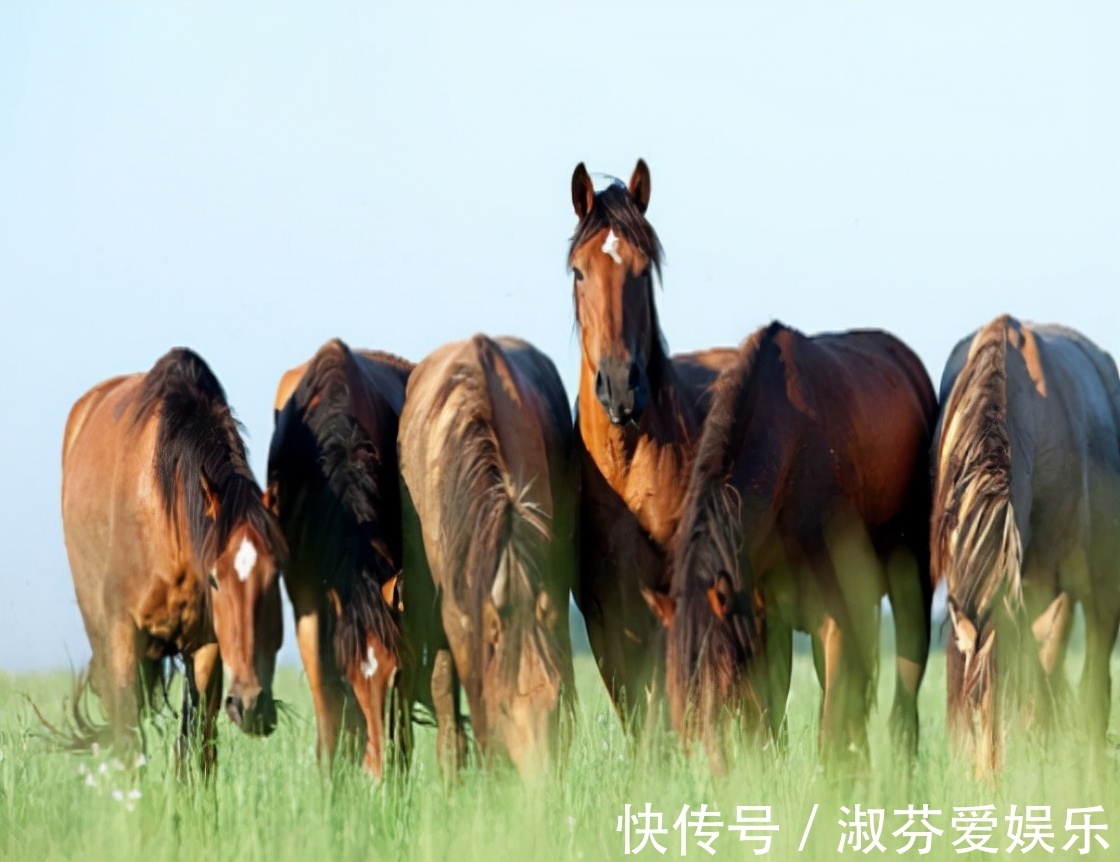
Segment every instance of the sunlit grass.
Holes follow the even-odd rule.
[[[77,756],[50,750],[27,698],[56,718],[72,684],[68,673],[0,677],[0,858],[41,860],[60,859],[166,860],[189,858],[271,862],[293,859],[372,860],[610,859],[623,857],[623,835],[615,831],[626,802],[638,813],[649,802],[667,831],[656,837],[672,859],[680,855],[680,833],[672,827],[684,805],[719,811],[715,858],[754,858],[731,829],[737,806],[768,805],[778,826],[768,858],[834,858],[842,835],[840,806],[886,810],[880,840],[892,859],[905,841],[890,834],[905,823],[893,810],[925,803],[942,812],[930,822],[944,830],[925,859],[957,859],[952,806],[993,804],[998,821],[989,844],[1004,853],[1011,805],[1050,805],[1056,854],[1036,851],[1029,858],[1120,858],[1120,765],[1115,747],[1096,764],[1075,744],[1038,745],[1022,739],[1011,750],[1006,774],[993,788],[973,781],[970,769],[951,765],[945,731],[943,656],[935,653],[923,690],[921,759],[911,776],[893,756],[885,730],[894,674],[884,661],[873,728],[873,773],[868,779],[845,788],[832,784],[816,766],[816,722],[819,694],[811,663],[802,653],[795,661],[788,755],[738,753],[727,778],[712,779],[702,758],[688,759],[672,749],[655,755],[634,754],[623,737],[589,657],[578,658],[579,720],[568,766],[561,774],[527,787],[512,772],[467,770],[451,794],[443,791],[435,765],[431,731],[418,731],[418,754],[408,776],[375,788],[355,768],[343,768],[330,780],[320,779],[313,753],[313,719],[305,683],[299,670],[282,669],[275,689],[292,706],[277,732],[266,741],[247,738],[222,719],[218,775],[212,785],[178,782],[172,747],[178,723],[170,713],[151,721],[147,731],[150,762],[141,770],[117,769],[107,754]],[[1064,851],[1066,807],[1105,806],[1092,822],[1108,824],[1109,851],[1096,846],[1088,857]],[[1112,733],[1120,726],[1120,662],[1114,661]],[[819,807],[803,854],[796,852],[814,803]],[[709,858],[689,829],[687,857]],[[663,858],[648,844],[639,856]]]

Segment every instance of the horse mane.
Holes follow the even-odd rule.
[[[1011,500],[1011,449],[1007,423],[1007,345],[1010,329],[1020,327],[1020,323],[1004,315],[980,330],[969,345],[968,358],[952,386],[942,415],[942,434],[935,464],[936,473],[932,520],[932,568],[935,583],[951,573],[950,594],[980,631],[992,608],[993,599],[1004,593],[1015,602],[1021,601],[1020,572],[1022,549]]]
[[[658,236],[623,182],[616,179],[611,185],[595,194],[592,207],[580,220],[570,241],[568,256],[569,260],[576,250],[603,230],[613,230],[650,260],[660,284],[664,251]],[[652,351],[649,361],[649,372],[652,391],[656,396],[661,390],[661,380],[667,366],[669,353],[659,322],[658,310],[652,297],[652,284],[649,305],[651,317]],[[573,289],[573,303],[577,299]]]
[[[317,464],[319,469],[302,479],[314,490],[304,501],[316,517],[336,528],[313,549],[327,587],[335,590],[342,610],[333,636],[336,659],[342,667],[365,657],[367,636],[372,633],[391,653],[399,650],[400,630],[379,589],[397,572],[385,550],[391,543],[392,525],[380,522],[386,513],[399,524],[399,498],[395,487],[383,495],[377,484],[376,470],[380,459],[392,459],[391,472],[396,473],[396,446],[381,452],[365,427],[354,418],[348,372],[357,373],[355,355],[343,341],[334,338],[317,351],[293,394],[292,402],[307,429],[302,433],[288,426],[275,454],[275,471],[287,464]],[[391,355],[371,352],[365,354],[374,360],[385,358],[394,367],[409,372],[412,364]],[[289,505],[281,494],[280,506]]]
[[[279,561],[286,556],[286,545],[276,522],[261,500],[261,492],[250,471],[240,426],[229,407],[222,386],[205,361],[189,348],[174,348],[158,360],[145,377],[132,420],[135,427],[159,411],[155,466],[159,492],[166,515],[172,518],[181,492],[191,544],[202,571],[209,571],[239,525],[248,524],[264,539],[272,556]],[[216,517],[209,516],[202,478],[219,501]]]
[[[447,491],[441,498],[441,519],[451,575],[451,589],[457,603],[468,613],[474,633],[483,632],[482,611],[500,579],[513,607],[528,607],[528,615],[513,614],[502,620],[507,629],[506,648],[499,672],[505,683],[516,683],[522,643],[525,635],[534,640],[545,663],[557,670],[564,668],[556,647],[534,624],[534,602],[544,574],[539,566],[546,557],[553,530],[550,516],[527,498],[528,485],[521,487],[506,466],[492,416],[491,382],[500,386],[498,364],[508,363],[499,346],[485,336],[475,336],[472,342],[479,363],[461,362],[454,366],[433,400],[433,412],[443,410],[456,392],[464,393],[451,429],[442,441],[439,462],[444,465]],[[471,637],[472,667],[481,668],[484,645],[480,636]]]
[[[739,602],[730,620],[740,648],[750,654],[759,648],[757,625],[749,595],[752,588],[738,565],[742,543],[741,496],[730,479],[742,442],[744,417],[749,417],[756,392],[754,371],[763,354],[785,327],[776,321],[752,334],[741,347],[739,357],[720,374],[711,389],[711,408],[703,426],[673,547],[671,562],[672,593],[677,599],[677,610],[672,626],[672,642],[667,669],[681,689],[688,689],[702,653],[709,649],[717,673],[725,679],[736,671],[741,659],[732,645],[713,640],[712,613],[704,594],[725,573]]]

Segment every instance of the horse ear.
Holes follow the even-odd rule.
[[[220,507],[216,493],[212,489],[204,474],[200,473],[199,478],[205,504],[205,516],[211,520],[216,520]]]
[[[497,644],[500,638],[502,631],[502,625],[500,616],[494,603],[488,598],[483,605],[483,634],[485,642],[492,644]]]
[[[670,627],[675,615],[676,601],[666,593],[660,590],[652,590],[643,586],[640,593],[654,615],[661,623],[666,628]]]
[[[582,161],[575,168],[571,181],[572,201],[577,216],[581,221],[592,208],[594,201],[594,189],[592,181]]]
[[[650,174],[648,166],[643,159],[639,158],[630,180],[629,191],[641,213],[645,213],[648,206],[651,189]]]
[[[543,625],[550,628],[554,626],[557,620],[558,616],[554,608],[552,598],[547,590],[542,590],[537,597],[535,609],[535,615],[538,622]]]
[[[381,587],[381,593],[384,601],[390,608],[398,612],[403,612],[403,602],[401,598],[401,593],[399,581],[399,572],[389,578]]]
[[[713,612],[721,621],[726,619],[732,608],[732,602],[734,593],[730,579],[726,572],[721,571],[712,586],[708,588],[707,593],[708,602]]]
[[[1045,673],[1049,676],[1057,666],[1062,641],[1069,622],[1071,602],[1067,593],[1063,592],[1058,595],[1041,615],[1034,620],[1031,626],[1032,633],[1039,646],[1039,659]]]
[[[978,665],[987,660],[989,657],[994,645],[994,640],[995,630],[992,626],[984,635],[980,646],[977,652],[976,660]]]
[[[948,607],[951,624],[953,629],[956,646],[963,656],[970,657],[976,652],[977,631],[975,626],[959,608],[954,599],[950,597],[948,601]]]

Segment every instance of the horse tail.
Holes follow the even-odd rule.
[[[462,361],[451,370],[435,403],[446,406],[454,398],[455,415],[440,445],[439,463],[444,466],[445,490],[440,499],[442,525],[447,548],[452,593],[469,618],[473,632],[484,632],[484,609],[489,602],[497,609],[534,601],[552,534],[551,514],[531,498],[534,478],[517,474],[507,465],[496,405],[511,398],[507,387],[516,377],[500,346],[485,336],[477,335],[470,344],[475,361]],[[511,636],[507,640],[514,648],[504,651],[500,674],[517,675],[519,637]],[[540,653],[559,668],[565,666],[546,643]],[[480,661],[483,639],[479,636],[471,638],[472,649]],[[519,625],[518,615],[511,616],[510,625]],[[476,716],[476,724],[484,721],[484,716]]]
[[[943,411],[940,443],[934,461],[935,477],[931,556],[934,583],[946,579],[951,597],[971,619],[984,622],[996,597],[1004,594],[1014,602],[1021,602],[1021,567],[1023,551],[1011,496],[1011,449],[1008,428],[1007,377],[1007,343],[1018,322],[1004,315],[978,331],[970,345],[967,359],[953,384]]]

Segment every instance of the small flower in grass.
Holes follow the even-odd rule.
[[[97,742],[93,742],[91,746],[91,751],[92,755],[96,757],[100,752],[100,747]]]
[[[140,768],[147,765],[148,760],[145,754],[141,753],[136,759],[134,763],[133,768]]]
[[[142,795],[141,791],[134,789],[128,792],[127,797],[130,800],[134,801],[140,799]]]
[[[87,772],[85,776],[84,782],[86,786],[93,788],[97,788],[97,781],[94,775]]]
[[[107,762],[103,762],[98,765],[98,773],[103,774],[107,774],[109,770],[109,766]]]
[[[576,818],[572,815],[568,814],[566,819],[569,827],[569,831],[573,831],[576,823]]]
[[[124,799],[124,795],[122,791],[118,789],[112,791],[112,796],[114,800],[122,803]]]

